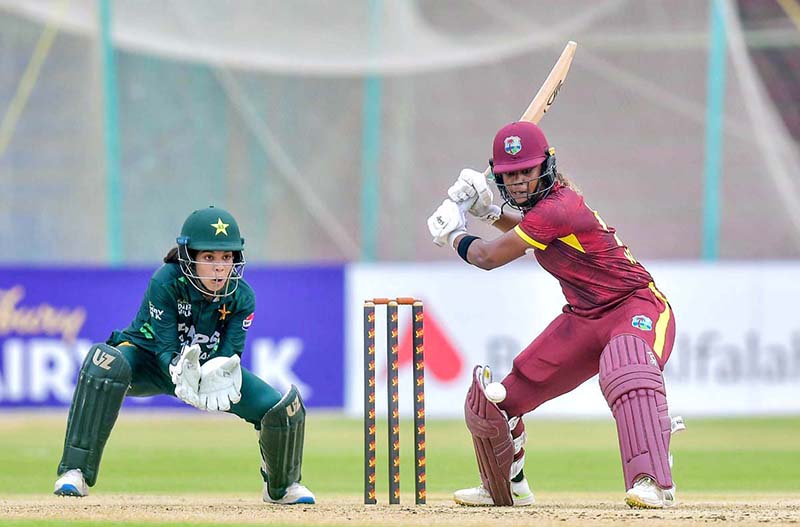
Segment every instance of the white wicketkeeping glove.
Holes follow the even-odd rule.
[[[214,357],[201,366],[201,376],[199,392],[200,408],[210,411],[229,411],[232,404],[238,403],[241,399],[242,374],[239,355],[234,355],[230,357]]]
[[[473,199],[473,201],[468,210],[469,213],[479,219],[489,224],[493,224],[501,215],[501,208],[493,203],[493,194],[489,187],[486,179],[482,173],[468,168],[466,168],[461,171],[457,180],[448,190],[448,195],[450,199],[459,204]]]
[[[175,384],[175,395],[181,400],[190,405],[197,407],[199,406],[199,385],[201,377],[201,370],[199,362],[200,346],[196,344],[184,348],[176,364],[170,364],[169,369],[172,382]]]
[[[428,218],[427,223],[430,232],[433,238],[433,243],[440,247],[449,242],[452,244],[452,240],[461,233],[465,233],[466,220],[463,213],[455,202],[449,199],[445,199],[436,211]]]

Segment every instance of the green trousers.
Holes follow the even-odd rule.
[[[174,386],[168,374],[162,371],[154,354],[146,350],[141,349],[131,343],[125,342],[116,346],[130,365],[132,373],[130,388],[126,396],[143,397],[164,394],[174,396]],[[231,409],[226,413],[232,413],[252,424],[256,429],[260,429],[262,419],[267,412],[279,402],[281,395],[278,391],[247,369],[242,366],[242,378],[241,399],[238,403],[231,405]]]

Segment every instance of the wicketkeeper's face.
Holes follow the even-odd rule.
[[[208,291],[216,293],[224,288],[230,276],[234,263],[234,254],[230,251],[199,251],[196,258],[195,269],[196,274],[202,284]]]

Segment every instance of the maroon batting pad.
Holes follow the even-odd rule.
[[[465,403],[465,416],[467,427],[471,433],[483,486],[490,493],[495,505],[509,506],[514,504],[510,488],[510,470],[514,455],[514,448],[507,419],[497,406],[486,399],[482,386],[476,376],[478,366],[473,371],[473,379]]]
[[[614,337],[602,351],[599,372],[600,386],[616,421],[621,452],[626,489],[630,489],[638,476],[645,475],[652,476],[661,488],[671,488],[673,484],[668,459],[669,454],[670,426],[665,388],[661,371],[651,349],[645,341],[639,337],[627,334]]]

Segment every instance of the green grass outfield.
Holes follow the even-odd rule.
[[[255,433],[247,424],[231,416],[187,413],[163,414],[123,411],[106,447],[98,483],[91,493],[177,494],[216,493],[260,493],[259,460]],[[687,430],[673,438],[672,449],[675,459],[674,476],[680,492],[797,492],[797,469],[800,465],[800,417],[749,419],[687,419]],[[574,421],[526,420],[528,435],[526,473],[535,491],[565,492],[571,491],[623,492],[619,453],[613,419]],[[14,414],[0,415],[0,468],[0,491],[1,495],[50,493],[61,451],[65,426],[65,414]],[[360,495],[363,491],[363,441],[361,420],[311,412],[307,423],[303,481],[321,497],[327,493]],[[471,441],[462,421],[430,420],[427,431],[428,493],[444,493],[479,483]],[[409,423],[404,423],[401,439],[402,467],[401,472],[402,492],[409,497],[413,495],[412,429]],[[381,500],[387,495],[385,422],[378,425],[378,489]]]

